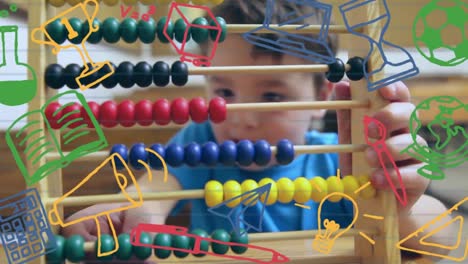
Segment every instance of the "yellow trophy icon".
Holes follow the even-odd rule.
[[[99,62],[93,62],[85,46],[87,40],[91,34],[99,30],[99,27],[93,23],[96,16],[99,10],[99,4],[97,0],[86,0],[70,8],[44,23],[40,27],[32,29],[31,38],[35,43],[53,45],[52,53],[56,56],[62,49],[75,48],[78,52],[83,62],[84,68],[80,75],[76,77],[76,81],[81,90],[83,91],[99,83],[113,74],[114,70],[109,61]],[[67,32],[67,37],[70,42],[66,42],[62,44],[57,43],[47,30],[47,26],[59,20],[64,25]],[[84,17],[89,25],[89,30],[80,43],[81,47],[72,43],[77,41],[81,36],[81,32],[77,32],[70,23],[68,18],[73,16],[80,17]],[[106,65],[112,70],[108,73],[97,78],[86,78],[97,72]],[[36,37],[38,32],[43,33],[45,37],[45,40]],[[94,8],[91,16],[89,11],[88,13],[87,7],[88,5]]]

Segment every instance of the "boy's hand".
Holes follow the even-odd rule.
[[[398,201],[397,203],[400,213],[409,211],[419,198],[423,195],[429,184],[429,180],[418,174],[417,170],[424,164],[406,154],[401,154],[401,151],[413,142],[409,129],[409,124],[410,116],[416,107],[410,101],[410,93],[408,87],[401,82],[398,82],[382,88],[378,91],[382,97],[390,103],[370,116],[378,120],[386,127],[388,137],[386,141],[387,146],[395,162],[398,167],[406,190],[408,202],[404,208]],[[366,158],[370,166],[374,169],[370,176],[372,184],[376,188],[384,190],[392,191],[384,175],[377,155],[370,146],[365,153]],[[337,110],[339,144],[350,144],[351,138],[351,122],[359,122],[363,123],[363,120],[351,120],[350,110]],[[347,100],[351,99],[349,83],[341,82],[335,85],[336,96],[336,100]],[[340,154],[340,167],[343,176],[351,174],[352,165],[351,153]],[[400,184],[397,175],[389,162],[388,162],[387,166],[394,185],[398,187]],[[374,127],[369,127],[369,137],[374,140],[379,138],[378,131]],[[427,145],[427,142],[422,138],[418,136],[417,140],[420,145]]]
[[[127,213],[132,210],[122,211],[110,214],[111,220],[117,234],[124,233],[130,233],[131,229],[138,225],[140,223],[150,222],[150,219],[143,219],[148,217],[141,213]],[[81,235],[87,242],[92,241],[93,242],[97,240],[97,232],[96,223],[93,219],[80,222],[62,229],[61,233],[65,238],[74,235]],[[65,221],[68,222],[87,216],[97,215],[97,214],[117,208],[121,207],[123,205],[115,203],[117,204],[98,204],[84,209],[74,214]],[[98,218],[101,229],[101,234],[113,234],[107,220],[107,216],[102,216]],[[134,257],[129,261],[124,263],[143,264],[154,264],[154,262],[148,260],[142,261]],[[97,254],[93,253],[91,254],[87,254],[87,263],[99,263],[95,259]],[[139,208],[133,209],[138,210]]]

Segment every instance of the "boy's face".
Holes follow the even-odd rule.
[[[261,74],[251,73],[207,75],[209,98],[217,96],[225,97],[227,104],[273,102],[316,101],[318,96],[323,99],[328,97],[328,89],[322,89],[321,95],[316,95],[312,73],[297,73],[293,72],[282,74]],[[304,135],[308,128],[311,118],[320,119],[326,111],[320,110],[307,110],[305,111],[270,111],[266,112],[252,111],[228,111],[226,121],[219,124],[213,124],[215,136],[220,143],[226,140],[232,140],[236,142],[242,139],[248,139],[253,142],[263,139],[274,145],[281,139],[288,139],[295,144],[304,144]],[[274,59],[270,54],[252,56],[252,50],[253,46],[237,35],[230,35],[218,48],[211,66],[248,66],[271,65],[291,65],[304,64],[304,60],[291,56],[283,55],[279,61]]]

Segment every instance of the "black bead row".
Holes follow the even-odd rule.
[[[184,86],[188,81],[188,67],[186,63],[178,61],[174,62],[171,67],[165,62],[161,61],[157,62],[152,66],[148,63],[143,61],[135,65],[128,61],[124,61],[117,66],[110,62],[111,66],[105,65],[100,69],[94,73],[84,78],[84,83],[92,83],[92,80],[98,80],[112,71],[110,67],[114,68],[114,73],[100,82],[104,87],[110,89],[119,85],[125,88],[129,88],[135,85],[142,87],[147,87],[153,84],[160,87],[168,86],[170,79],[175,86]],[[75,79],[80,76],[84,68],[76,64],[69,64],[64,68],[58,64],[51,64],[46,68],[45,75],[45,81],[47,86],[53,89],[59,89],[65,86],[72,89],[80,88]],[[89,69],[92,69],[92,65],[88,64]],[[89,88],[96,88],[99,84]]]
[[[342,60],[336,58],[336,61],[333,63],[328,65],[330,70],[326,74],[326,78],[331,82],[336,83],[341,81],[346,73],[348,78],[353,81],[359,81],[364,77],[364,73],[367,72],[367,65],[365,65],[363,58],[357,57],[353,57],[348,60],[347,63],[350,67],[350,68],[347,72],[345,66]]]

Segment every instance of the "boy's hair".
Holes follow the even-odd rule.
[[[225,0],[223,3],[211,9],[214,16],[219,16],[225,19],[227,24],[263,24],[266,13],[266,0]],[[313,25],[322,25],[325,15],[323,10],[309,6],[296,4],[294,0],[275,0],[274,10],[270,22],[272,24],[277,24],[283,22],[285,17],[293,11],[296,18],[304,17],[305,19],[294,20],[294,24],[304,25],[308,24]],[[275,59],[280,60],[283,54],[279,52],[254,45],[252,52],[253,56],[265,54],[272,55]],[[336,57],[338,47],[338,39],[336,34],[328,34],[326,43]],[[314,83],[317,92],[324,85],[325,77],[323,73],[313,73]],[[308,50],[312,50],[323,55],[327,55],[324,49],[319,45],[309,42],[305,42],[304,45]],[[278,34],[257,34],[265,38],[276,40],[278,39]],[[302,34],[305,36],[317,39],[319,34]],[[202,48],[205,53],[207,49],[207,46],[203,44]]]

